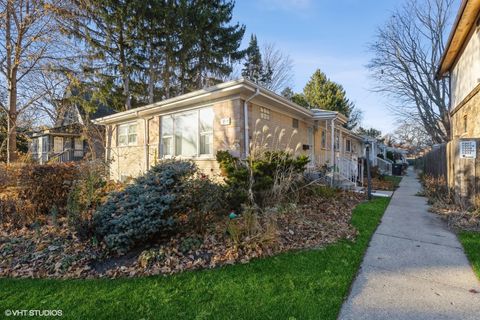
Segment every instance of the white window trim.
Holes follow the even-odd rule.
[[[320,132],[320,145],[321,149],[327,150],[328,145],[327,140],[327,130],[322,128]],[[324,137],[324,142],[323,140]]]
[[[213,144],[212,147],[212,154],[200,154],[200,135],[212,134],[212,145],[213,143],[213,136],[214,130],[213,130],[215,119],[213,120],[212,125],[212,131],[200,132],[200,110],[210,108],[214,111],[213,105],[208,105],[197,108],[186,110],[179,112],[165,114],[160,116],[159,127],[160,125],[160,158],[163,159],[173,159],[171,158],[186,159],[211,160],[215,159],[215,149]],[[172,128],[172,135],[166,136],[172,139],[172,154],[168,155],[164,155],[163,149],[164,149],[162,125],[162,118],[169,116],[173,118],[191,113],[197,112],[197,135],[198,133],[196,144],[196,155],[190,156],[175,155],[175,121],[173,121]]]
[[[116,145],[121,148],[123,147],[127,147],[138,146],[138,122],[136,121],[131,121],[129,122],[128,122],[117,124],[116,131]],[[126,144],[120,144],[119,140],[120,132],[120,127],[123,126],[129,126],[133,124],[137,126],[136,131],[136,142],[134,143],[129,143],[129,134],[127,129],[127,137]]]
[[[345,151],[349,153],[352,153],[352,140],[347,138],[345,141]],[[347,148],[347,146],[350,146],[350,148]]]

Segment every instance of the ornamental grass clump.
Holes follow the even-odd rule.
[[[184,195],[188,190],[189,180],[196,174],[196,166],[191,162],[185,161],[167,160],[155,166],[143,176],[137,179],[123,191],[114,193],[108,199],[105,204],[100,207],[94,215],[94,227],[97,238],[103,241],[110,252],[120,254],[124,254],[134,247],[147,241],[164,232],[172,231],[174,227],[175,215],[186,209],[182,206]]]

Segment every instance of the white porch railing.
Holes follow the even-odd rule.
[[[359,168],[358,161],[353,159],[342,157],[338,157],[337,156],[335,165],[336,171],[339,174],[344,178],[356,184],[360,180],[359,173]]]
[[[390,160],[386,160],[378,157],[376,157],[378,169],[379,169],[381,173],[391,175],[392,173],[392,163]]]

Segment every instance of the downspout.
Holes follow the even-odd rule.
[[[144,143],[145,161],[145,172],[149,170],[149,122],[155,117],[152,117],[148,118],[144,118]]]
[[[332,176],[331,183],[332,187],[334,185],[335,169],[335,121],[336,117],[331,120],[331,156]]]
[[[245,152],[245,157],[249,157],[249,130],[248,111],[248,102],[252,100],[255,97],[260,94],[260,92],[259,88],[256,88],[256,90],[254,94],[244,101],[244,130]]]

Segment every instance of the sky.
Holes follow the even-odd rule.
[[[237,0],[232,19],[246,25],[243,47],[247,47],[251,34],[256,33],[260,46],[264,43],[273,43],[283,52],[291,57],[294,63],[294,80],[293,87],[295,92],[300,92],[315,70],[319,67],[332,80],[343,85],[347,93],[347,97],[354,102],[357,107],[363,111],[363,119],[361,125],[365,127],[373,127],[380,130],[385,134],[394,131],[398,121],[388,108],[388,98],[381,94],[371,90],[374,84],[366,67],[372,55],[368,50],[368,44],[374,41],[376,30],[384,24],[398,5],[402,4],[402,0]]]

